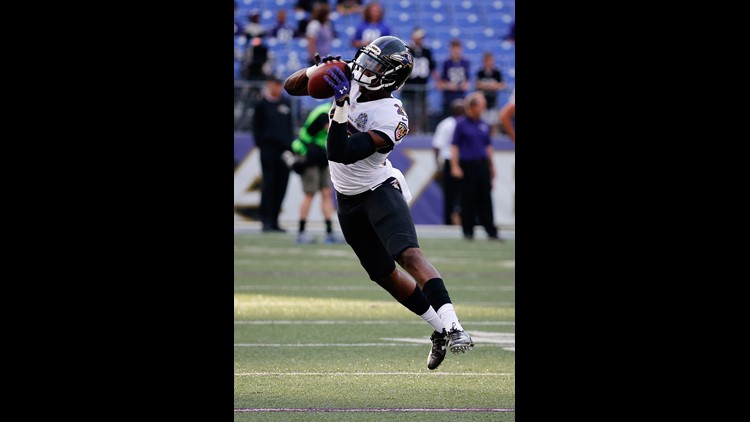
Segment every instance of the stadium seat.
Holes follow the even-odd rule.
[[[449,0],[431,0],[423,2],[429,7],[424,7],[423,10],[428,11],[428,10],[434,12],[443,11],[449,8],[453,2]]]
[[[460,39],[464,47],[464,54],[471,62],[473,86],[475,72],[480,68],[483,52],[490,51],[495,57],[495,61],[508,85],[507,89],[499,94],[498,105],[506,101],[515,84],[515,44],[504,39],[515,19],[515,0],[379,0],[385,9],[385,20],[395,35],[407,42],[411,42],[411,32],[416,26],[426,30],[426,44],[432,49],[434,58],[438,66],[448,58],[450,41],[454,38]],[[306,40],[297,38],[285,43],[275,39],[267,38],[272,69],[277,75],[287,75],[307,64]],[[306,16],[305,12],[294,12],[295,0],[238,0],[237,18],[242,25],[246,24],[248,11],[256,9],[261,11],[261,24],[270,29],[275,23],[277,10],[287,10],[289,23],[296,27],[298,20]],[[339,15],[335,12],[331,15],[338,38],[334,43],[335,53],[347,58],[353,57],[356,50],[350,44],[357,24],[361,21],[362,14]],[[428,96],[428,106],[431,112],[440,112],[443,93],[435,89],[430,89]],[[300,107],[306,110],[312,109],[319,100],[305,97],[300,99]],[[245,45],[235,39],[235,51],[244,52]],[[235,77],[239,78],[239,58],[235,62]],[[334,11],[336,2],[331,1]]]
[[[415,12],[421,9],[419,1],[415,0],[393,0],[386,2],[381,2],[384,6],[385,10],[389,13],[396,12]]]
[[[480,25],[484,26],[485,22],[481,21],[480,14],[473,12],[456,12],[452,14],[454,24],[458,26],[471,27],[478,27]]]
[[[474,13],[478,14],[482,12],[482,4],[486,2],[482,0],[461,0],[454,6],[457,12],[460,11]]]

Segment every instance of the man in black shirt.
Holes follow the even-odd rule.
[[[286,232],[279,225],[278,220],[282,203],[286,193],[290,170],[282,159],[283,151],[291,151],[291,143],[294,137],[291,110],[291,103],[289,99],[282,96],[283,85],[281,80],[275,77],[270,77],[266,82],[262,100],[256,105],[253,117],[253,134],[255,143],[260,149],[262,173],[262,186],[260,211],[263,227],[263,232]]]
[[[428,122],[429,114],[427,99],[428,83],[431,76],[435,79],[438,79],[436,68],[437,65],[433,58],[432,52],[428,47],[424,45],[425,31],[417,27],[412,33],[412,41],[409,46],[413,53],[414,67],[410,76],[406,81],[401,91],[401,98],[403,102],[405,110],[409,118],[410,134],[429,132]]]
[[[499,112],[497,102],[497,97],[498,93],[506,88],[506,84],[503,78],[501,71],[496,67],[493,54],[490,52],[483,53],[483,65],[476,75],[476,89],[484,95],[486,102],[486,110],[481,117],[491,126],[491,132],[493,136],[498,134],[500,129]]]

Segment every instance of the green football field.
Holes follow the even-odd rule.
[[[431,327],[399,304],[386,292],[369,279],[348,245],[295,245],[292,234],[267,234],[235,232],[234,256],[234,413],[236,421],[326,420],[347,421],[383,420],[408,421],[515,421],[515,241],[496,243],[479,238],[471,243],[459,238],[444,239],[419,237],[422,249],[442,275],[462,324],[476,344],[473,351],[456,355],[449,353],[438,369],[431,371],[426,367]]]

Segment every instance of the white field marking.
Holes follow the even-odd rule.
[[[440,413],[453,412],[459,413],[476,412],[480,413],[499,412],[515,412],[515,408],[235,408],[233,412],[242,413],[254,412],[273,413],[328,413],[332,412],[337,413],[341,412],[348,413],[401,413],[416,412],[420,413],[429,412],[436,412]]]
[[[422,320],[416,321],[398,321],[376,320],[365,320],[361,321],[347,320],[260,320],[238,320],[233,323],[239,325],[328,325],[422,325],[426,323]],[[470,326],[491,325],[515,325],[515,321],[471,321]]]
[[[432,257],[429,259],[433,264],[450,263],[456,265],[474,265],[481,264],[484,266],[493,267],[516,268],[516,261],[497,261],[477,259],[471,259]],[[234,259],[234,265],[254,265],[259,263],[266,264],[278,265],[282,268],[289,265],[289,259],[270,259],[263,257],[259,257],[256,259]],[[318,249],[315,255],[322,256],[347,257],[355,257],[354,253],[333,249]],[[295,260],[297,264],[306,263],[319,263],[319,260],[311,259]],[[284,248],[284,256],[289,255]]]
[[[296,255],[301,254],[309,254],[311,250],[308,248],[282,247],[281,248],[252,246],[239,246],[235,248],[235,252],[245,252],[269,255],[281,255],[286,256],[292,254]],[[355,256],[355,254],[351,251],[336,249],[330,249],[320,248],[313,251],[313,255],[324,256]]]
[[[455,283],[448,286],[451,291],[455,290],[464,291],[515,291],[515,286],[501,286],[503,285],[498,286],[492,285],[494,286],[481,286],[463,285]]]
[[[351,257],[357,256],[351,251],[342,250],[336,249],[317,249],[315,255],[318,256],[344,257],[353,256]]]
[[[234,347],[359,347],[382,346],[419,346],[431,344],[430,340],[421,336],[420,338],[381,338],[381,340],[388,341],[394,341],[400,343],[321,343],[285,344],[257,343],[235,344]],[[503,333],[480,331],[471,331],[471,335],[475,345],[497,345],[508,351],[515,351],[515,333]]]
[[[515,261],[513,260],[488,261],[484,259],[476,258],[458,258],[452,257],[432,256],[428,259],[434,264],[440,264],[444,263],[459,264],[469,264],[480,263],[483,265],[492,266],[496,266],[508,268],[515,268]]]
[[[367,285],[359,286],[275,286],[269,285],[247,286],[243,286],[235,285],[234,290],[267,290],[290,291],[371,291],[377,291],[381,289],[378,285],[369,286]]]
[[[469,301],[463,300],[462,305],[488,306],[503,307],[512,307],[516,305],[511,302],[491,302]],[[300,301],[285,300],[275,300],[272,302],[272,306],[295,306],[299,305]],[[235,303],[235,306],[239,308],[254,307],[259,306],[255,303],[249,302],[251,303]]]
[[[430,344],[428,340],[424,340],[423,344],[411,343],[303,343],[299,344],[259,343],[244,343],[234,344],[234,347],[371,347],[375,346],[379,347],[383,346],[390,347],[422,347],[426,344]],[[493,344],[485,344],[482,346],[498,346],[502,347],[501,345]],[[412,340],[410,339],[397,339],[400,340]],[[476,347],[477,342],[475,342]]]
[[[234,376],[278,376],[282,375],[301,376],[363,376],[367,375],[380,376],[409,375],[426,375],[431,376],[435,375],[444,376],[512,376],[516,374],[512,373],[472,373],[468,372],[458,373],[436,372],[242,372],[240,373],[235,373]]]
[[[462,239],[462,235],[460,230],[456,230],[456,226],[448,225],[422,224],[416,224],[415,227],[419,238],[442,239]],[[266,236],[261,233],[261,223],[258,221],[250,221],[236,213],[234,215],[234,233],[244,234],[242,235],[253,234],[260,236]],[[515,240],[515,223],[506,223],[497,225],[502,237],[508,240]],[[312,234],[323,234],[325,229],[322,221],[311,221],[307,223]],[[245,195],[254,194],[254,200],[246,203],[257,206],[260,202],[260,191],[247,192]],[[257,163],[248,165],[256,170],[254,178],[260,177],[260,172]],[[478,240],[486,239],[484,232],[480,231],[474,234]],[[293,224],[297,224],[296,220],[292,221],[282,221],[282,223]],[[245,185],[240,185],[240,189],[244,189]]]
[[[311,253],[309,248],[282,247],[280,248],[272,247],[246,246],[236,246],[234,252],[243,252],[266,255],[277,256],[282,256],[306,254]],[[464,258],[433,256],[430,260],[436,263],[442,263],[449,262],[455,264],[463,264],[477,262],[484,262],[487,260],[472,255]],[[330,248],[316,248],[312,254],[316,256],[347,257],[356,257],[352,250],[346,250]],[[488,265],[510,268],[515,268],[515,260],[502,260],[500,261],[493,261]]]
[[[488,344],[515,345],[515,333],[504,333],[468,330],[475,344]],[[432,344],[428,338],[382,338],[382,340],[422,344]]]
[[[362,291],[378,290],[382,289],[376,285],[351,285],[347,286],[335,285],[321,286],[299,285],[286,285],[282,286],[276,285],[238,285],[234,284],[234,290],[268,290],[291,291],[315,291],[319,290],[326,291]],[[515,286],[480,286],[450,285],[450,291],[515,291]]]
[[[262,343],[241,343],[239,344],[234,344],[234,347],[361,347],[384,346],[423,346],[420,344],[387,343],[312,343],[296,344]]]

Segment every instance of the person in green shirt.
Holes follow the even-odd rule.
[[[330,175],[326,150],[326,142],[329,120],[330,103],[325,102],[311,110],[299,131],[299,135],[292,143],[292,151],[301,158],[301,165],[296,166],[296,171],[301,177],[304,196],[300,208],[299,230],[295,242],[303,244],[315,243],[316,239],[306,231],[306,224],[311,205],[317,192],[321,192],[321,206],[325,222],[326,232],[325,243],[343,243],[343,240],[333,233],[331,218],[334,212],[333,196],[330,184]]]

